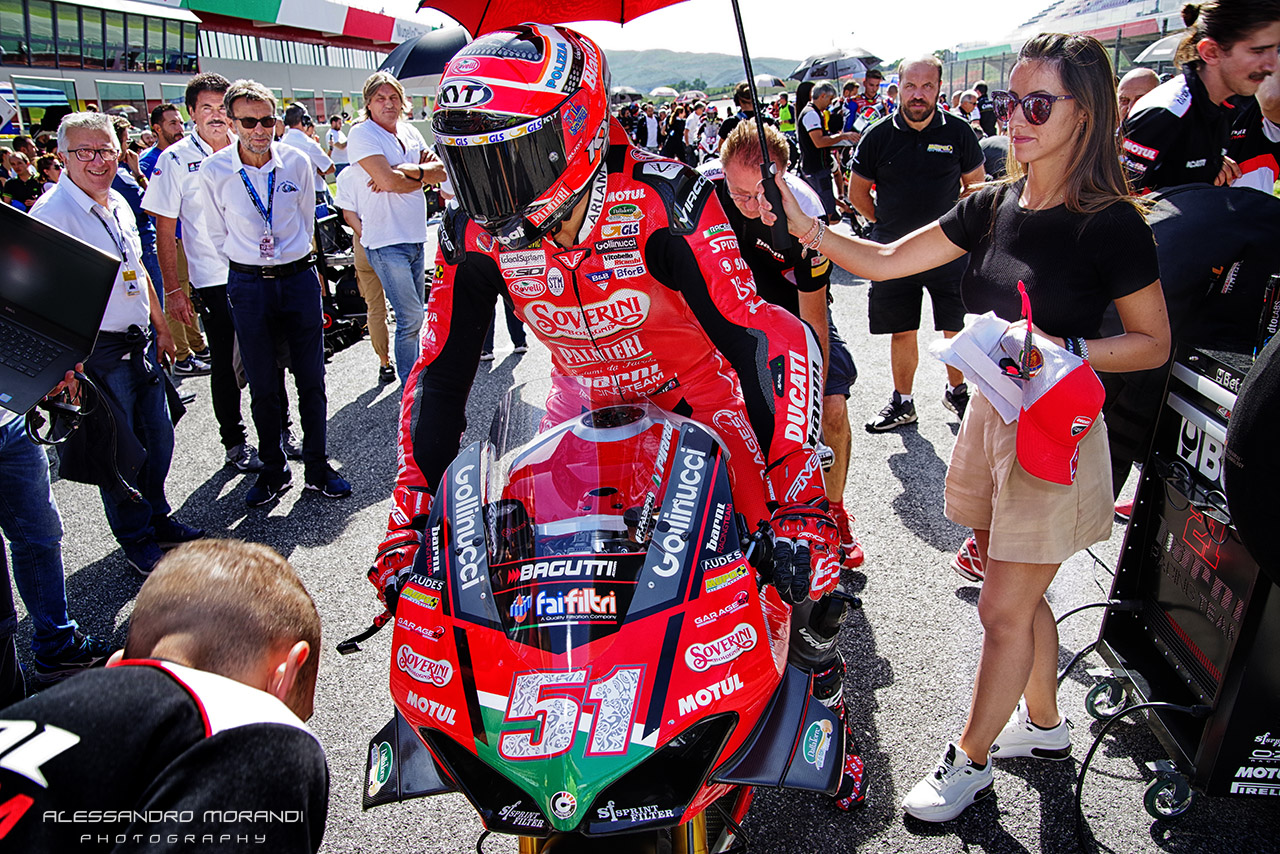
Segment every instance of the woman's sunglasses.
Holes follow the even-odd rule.
[[[1031,94],[1019,99],[1013,93],[1006,91],[994,91],[991,96],[997,118],[1001,121],[1010,121],[1015,104],[1020,106],[1028,122],[1033,125],[1043,125],[1049,120],[1055,101],[1073,99],[1072,95]]]

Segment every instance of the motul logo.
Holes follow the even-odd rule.
[[[728,678],[720,681],[685,697],[679,699],[679,714],[683,716],[705,707],[743,688],[744,686],[739,675],[735,674]]]
[[[650,307],[650,299],[647,293],[631,289],[617,291],[612,299],[604,302],[587,304],[581,308],[574,306],[562,307],[550,302],[536,301],[528,304],[526,310],[527,319],[542,333],[553,338],[560,337],[583,340],[590,340],[593,335],[598,338],[639,326],[647,317]]]
[[[396,658],[398,668],[418,681],[431,684],[442,688],[450,682],[453,674],[452,664],[446,660],[435,660],[418,653],[405,643],[399,648]]]
[[[755,629],[750,624],[740,623],[728,635],[705,644],[694,643],[687,648],[685,655],[687,665],[696,672],[702,672],[713,666],[724,664],[737,658],[744,652],[751,650],[756,645],[757,635]]]

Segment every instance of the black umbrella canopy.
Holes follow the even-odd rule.
[[[860,48],[834,49],[810,56],[801,62],[791,74],[789,79],[800,80],[833,79],[845,76],[862,74],[870,67],[881,61],[877,56]]]
[[[437,29],[407,41],[395,48],[380,65],[378,70],[388,71],[403,82],[441,74],[449,60],[471,40],[463,27]]]

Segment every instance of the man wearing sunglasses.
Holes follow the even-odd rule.
[[[327,397],[325,392],[321,291],[312,250],[315,223],[312,162],[299,150],[274,140],[276,101],[272,92],[253,80],[238,80],[228,90],[223,100],[238,141],[213,155],[203,165],[199,177],[206,208],[206,231],[213,246],[229,267],[227,295],[251,392],[251,409],[259,437],[263,470],[244,499],[251,508],[271,502],[291,486],[292,478],[280,432],[286,402],[278,387],[277,344],[288,344],[291,371],[297,383],[306,489],[331,499],[350,496],[351,485],[328,464],[326,450]]]
[[[941,63],[932,56],[900,65],[900,107],[892,116],[871,126],[863,135],[852,159],[849,200],[872,224],[871,240],[888,244],[937,219],[953,207],[966,186],[984,181],[984,158],[976,136],[966,121],[937,107],[942,74]],[[891,335],[891,371],[894,389],[890,402],[865,425],[869,433],[887,432],[917,420],[912,389],[918,361],[918,333],[923,292],[929,290],[936,329],[950,338],[963,328],[964,307],[959,286],[967,262],[962,258],[936,269],[899,280],[872,283],[869,299],[870,332]],[[969,397],[962,373],[948,367],[948,384],[943,404],[962,418]],[[874,184],[877,192],[873,202],[871,190]]]
[[[1280,43],[1280,2],[1275,0],[1211,0],[1198,6],[1186,5],[1182,15],[1189,28],[1174,57],[1182,67],[1182,75],[1169,80],[1138,100],[1124,124],[1123,163],[1134,189],[1152,190],[1191,183],[1227,184],[1241,174],[1235,162],[1225,157],[1232,126],[1241,110],[1228,99],[1253,97],[1264,80],[1275,71]]]

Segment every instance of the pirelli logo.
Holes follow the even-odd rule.
[[[1123,146],[1125,150],[1139,157],[1152,162],[1159,154],[1158,150],[1141,145],[1129,139],[1125,139]]]

